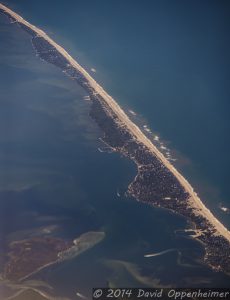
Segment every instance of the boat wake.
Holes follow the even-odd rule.
[[[174,252],[178,252],[178,250],[173,248],[172,249],[168,249],[160,252],[149,254],[144,255],[144,257],[149,258],[150,257],[154,257],[163,255],[167,253]]]

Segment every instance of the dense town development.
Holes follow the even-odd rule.
[[[31,36],[33,46],[38,56],[42,59],[57,66],[80,85],[81,85],[88,94],[92,103],[90,115],[96,122],[103,132],[103,140],[109,146],[112,151],[118,152],[134,161],[137,165],[138,171],[137,175],[128,188],[128,193],[137,199],[150,204],[168,209],[185,217],[192,224],[193,237],[202,242],[205,248],[205,262],[215,270],[224,272],[230,275],[230,233],[214,216],[204,205],[191,186],[186,180],[164,156],[136,125],[130,120],[126,114],[112,97],[107,94],[104,90],[61,46],[57,44],[50,38],[43,31],[26,21],[20,16],[0,3],[0,11],[4,14],[9,17],[12,22],[17,24]]]

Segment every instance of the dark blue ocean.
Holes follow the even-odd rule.
[[[90,103],[83,100],[85,92],[58,69],[38,59],[33,52],[29,37],[15,25],[10,25],[6,18],[0,17],[0,182],[1,210],[0,214],[1,241],[23,238],[52,225],[52,234],[66,238],[74,238],[87,231],[105,230],[106,237],[101,243],[72,260],[44,271],[36,277],[45,281],[55,288],[56,295],[68,297],[75,300],[77,291],[85,295],[90,295],[92,286],[124,286],[229,287],[229,278],[221,273],[215,273],[201,263],[203,250],[201,245],[175,233],[187,226],[186,221],[180,217],[161,209],[155,209],[123,196],[123,192],[137,173],[134,164],[117,154],[102,153],[98,151],[100,132],[89,116]],[[229,120],[230,70],[230,23],[229,18],[230,6],[228,1],[115,1],[48,1],[2,1],[33,24],[43,29],[85,67],[92,75],[127,111],[131,109],[137,113],[136,122],[147,125],[151,130],[170,151],[173,158],[177,159],[174,163],[192,184],[201,198],[219,219],[230,229],[230,215],[222,211],[218,206],[230,207],[229,176],[230,161]],[[159,252],[168,249],[177,249],[164,255],[145,259],[144,254]],[[116,194],[121,191],[121,198]]]

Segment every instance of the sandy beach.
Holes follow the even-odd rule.
[[[123,126],[125,125],[134,138],[138,141],[144,144],[151,152],[155,154],[158,158],[173,174],[178,180],[184,188],[186,192],[188,192],[190,196],[189,199],[190,206],[200,215],[204,216],[209,222],[212,225],[215,235],[220,235],[224,237],[230,242],[230,233],[224,225],[219,222],[219,221],[212,213],[203,203],[187,180],[183,177],[169,161],[145,135],[136,124],[133,123],[119,105],[88,73],[82,66],[78,64],[76,60],[69,55],[63,48],[50,38],[46,33],[35,26],[31,24],[25,20],[19,15],[8,8],[1,4],[0,3],[0,8],[13,17],[18,22],[23,24],[31,29],[47,41],[60,53],[66,58],[71,65],[83,75],[84,75],[90,85],[94,90],[96,94],[100,95],[103,99],[108,107],[116,114],[121,125]]]

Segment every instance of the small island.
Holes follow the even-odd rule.
[[[90,115],[96,122],[101,129],[104,135],[103,140],[111,151],[118,152],[134,161],[137,167],[138,172],[134,180],[128,187],[128,194],[140,201],[156,206],[168,209],[186,218],[191,225],[191,229],[194,233],[193,237],[202,243],[205,249],[205,253],[204,262],[217,271],[222,271],[230,275],[230,232],[215,217],[203,203],[186,179],[181,175],[171,163],[159,150],[140,129],[137,125],[132,122],[127,115],[118,104],[88,73],[85,69],[81,66],[59,45],[55,42],[43,31],[26,21],[20,16],[0,3],[0,12],[9,17],[12,22],[17,24],[31,36],[33,46],[37,54],[41,59],[57,66],[72,79],[82,86],[89,96],[92,103]],[[56,248],[55,243],[50,242],[50,246]],[[61,247],[65,248],[64,243]]]
[[[9,246],[8,260],[4,268],[3,274],[3,278],[13,281],[17,281],[22,280],[28,277],[38,271],[52,264],[55,264],[58,260],[58,253],[68,249],[74,244],[70,241],[65,241],[61,239],[49,237],[34,237],[34,238],[12,242]]]
[[[91,248],[98,243],[103,240],[105,236],[105,232],[85,232],[76,239],[72,241],[53,237],[35,237],[28,239],[11,242],[9,246],[8,260],[6,262],[3,273],[0,275],[3,279],[15,282],[22,281],[28,278],[42,270],[50,266],[73,258],[85,251]]]

